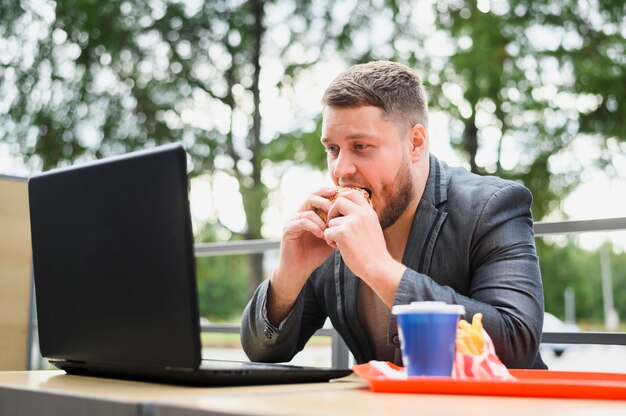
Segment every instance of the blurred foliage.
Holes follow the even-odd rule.
[[[280,134],[263,149],[264,154],[267,159],[277,163],[281,163],[305,164],[321,170],[325,169],[326,165],[326,152],[324,147],[320,145],[319,141],[321,136],[322,120],[321,116],[317,116],[315,122],[313,131],[303,131],[284,134]],[[308,146],[306,145],[314,142],[315,146]]]
[[[248,272],[246,255],[226,255],[211,257],[196,257],[197,280],[200,311],[201,316],[207,317],[211,322],[230,321],[236,322],[240,320],[241,314],[248,299],[247,294],[248,282],[247,278]]]
[[[242,312],[248,300],[249,272],[250,263],[248,255],[222,255],[218,256],[195,256],[200,315],[209,319],[210,322],[240,322]],[[196,241],[218,241],[217,235],[227,230],[220,224],[207,225],[196,230]]]
[[[513,0],[498,2],[462,2],[445,0],[436,2],[437,17],[435,25],[446,33],[451,50],[443,57],[444,62],[432,61],[442,69],[428,79],[433,81],[433,105],[453,115],[452,142],[465,154],[472,171],[482,174],[493,174],[520,181],[530,188],[534,196],[533,214],[539,219],[559,208],[559,202],[578,185],[584,167],[570,152],[580,140],[596,144],[603,150],[595,162],[609,173],[613,153],[624,152],[626,137],[626,106],[618,100],[626,91],[626,60],[625,56],[626,6],[623,0],[595,2],[572,2],[568,0]]]
[[[245,210],[246,228],[225,233],[198,233],[198,241],[212,241],[223,234],[235,239],[262,239],[261,222],[272,189],[261,180],[264,170],[272,170],[278,177],[296,162],[324,169],[325,155],[319,143],[320,125],[319,109],[301,111],[283,132],[262,122],[271,111],[272,97],[294,101],[301,79],[326,70],[330,63],[352,64],[380,58],[400,61],[422,72],[432,108],[448,114],[450,140],[474,172],[501,176],[522,182],[534,192],[533,213],[537,219],[560,209],[560,203],[578,184],[586,166],[574,156],[577,145],[588,142],[600,148],[599,156],[589,156],[609,174],[614,153],[625,154],[626,112],[622,97],[626,95],[625,1],[573,2],[566,0],[439,1],[373,0],[351,2],[276,0],[261,1],[96,0],[0,0],[0,141],[37,171],[175,141],[184,142],[190,154],[190,174],[223,172],[237,180]],[[210,289],[225,294],[240,289],[240,277],[248,273],[248,293],[261,280],[262,255],[249,256],[246,265],[222,264],[199,258],[198,268],[207,276],[226,276],[220,269],[231,269],[224,288]],[[555,305],[561,271],[549,269],[554,262],[577,277],[585,254],[544,247],[546,292]],[[578,280],[580,307],[592,314],[593,301],[584,294],[587,281]],[[225,226],[217,221],[206,228],[220,230]],[[229,314],[202,309],[212,316],[225,316]],[[201,293],[213,284],[201,282]]]
[[[547,243],[537,238],[537,250],[541,260],[541,268],[544,282],[545,304],[545,310],[565,319],[565,307],[564,294],[567,287],[574,288],[576,316],[589,322],[597,324],[604,321],[600,259],[602,247],[596,250],[590,251],[580,248],[574,238],[569,238],[566,244],[559,244]],[[616,253],[610,244],[608,248],[614,297],[613,302],[619,316],[626,317],[626,252]]]
[[[263,169],[279,169],[278,160],[264,149],[278,133],[263,134],[260,84],[262,63],[270,63],[274,85],[266,86],[290,97],[300,75],[329,55],[335,59],[337,51],[354,50],[351,39],[359,33],[367,33],[364,24],[379,11],[386,11],[388,6],[375,1],[358,2],[351,14],[338,19],[335,1],[312,2],[251,0],[246,2],[156,0],[150,1],[113,0],[105,2],[78,0],[1,0],[0,31],[0,141],[8,145],[14,155],[22,158],[36,171],[177,141],[184,143],[191,157],[191,175],[220,170],[238,181],[246,218],[244,230],[231,230],[232,238],[262,239],[262,215],[267,205],[269,190],[261,179]],[[297,133],[281,135],[297,143],[292,148],[306,155],[311,148],[320,149],[318,139]],[[249,256],[250,290],[261,281],[263,258],[261,254]],[[293,131],[298,132],[308,120],[293,122]],[[358,56],[363,59],[372,54],[367,46]],[[293,155],[286,151],[282,155],[288,159]]]

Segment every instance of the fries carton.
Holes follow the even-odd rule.
[[[471,324],[464,320],[459,321],[457,330],[455,359],[453,366],[452,377],[456,379],[508,380],[516,380],[496,355],[494,346],[492,340],[484,329],[482,323],[482,314],[479,313],[474,315]]]

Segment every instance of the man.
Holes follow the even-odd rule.
[[[321,142],[326,148],[329,173],[335,185],[367,189],[371,196],[371,207],[361,192],[355,190],[339,194],[333,203],[326,198],[336,194],[335,188],[323,188],[310,195],[297,213],[285,224],[281,241],[279,262],[270,279],[260,285],[244,312],[241,331],[242,346],[252,361],[279,362],[290,361],[328,317],[359,363],[375,359],[401,363],[397,325],[389,310],[393,305],[421,301],[441,301],[464,306],[469,320],[476,313],[482,313],[485,328],[493,340],[498,355],[505,365],[512,368],[545,367],[538,354],[543,316],[543,291],[534,241],[530,192],[521,185],[494,177],[480,177],[460,168],[451,168],[430,154],[428,148],[428,111],[426,98],[420,78],[414,71],[397,63],[379,61],[354,66],[336,78],[325,91]],[[328,223],[321,220],[314,209],[328,211]]]

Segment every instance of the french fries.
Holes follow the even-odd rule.
[[[482,313],[478,313],[473,316],[471,324],[464,320],[460,320],[458,323],[456,339],[456,348],[457,352],[475,355],[480,355],[483,350],[485,342],[483,334]]]

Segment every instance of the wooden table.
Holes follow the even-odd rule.
[[[626,401],[586,400],[444,395],[372,393],[364,383],[353,376],[344,381],[325,383],[286,385],[207,388],[186,387],[67,375],[59,371],[39,371],[35,372],[0,372],[0,416],[44,415],[84,415],[183,416],[206,415],[342,415],[408,415],[519,416],[593,415],[597,416],[626,415]]]
[[[130,415],[134,416],[153,415],[156,407],[164,403],[182,404],[190,402],[195,398],[206,398],[205,405],[210,404],[213,397],[217,402],[222,398],[230,398],[238,396],[253,397],[260,394],[277,394],[311,390],[312,384],[277,385],[234,387],[191,387],[152,383],[69,375],[62,371],[22,371],[18,372],[0,372],[0,416],[20,416],[24,415],[69,416],[76,415],[101,416]]]

